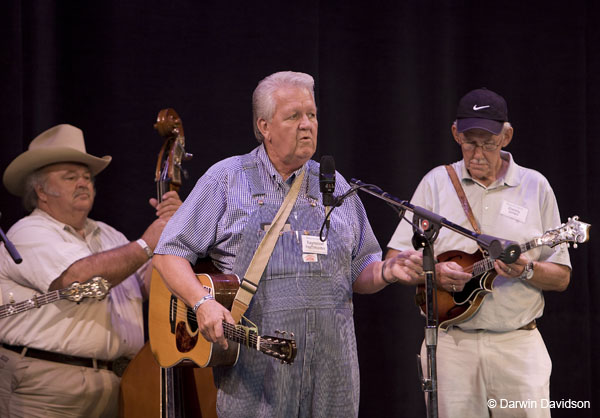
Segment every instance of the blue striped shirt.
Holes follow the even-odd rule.
[[[165,227],[155,251],[156,254],[168,254],[183,257],[194,265],[198,258],[210,257],[218,268],[225,273],[230,273],[233,267],[235,257],[242,240],[242,235],[248,218],[257,206],[257,198],[252,196],[240,156],[234,156],[221,161],[212,166],[199,180],[190,194]],[[352,230],[353,241],[347,244],[352,246],[352,282],[370,262],[381,260],[381,249],[375,237],[360,198],[355,194],[345,200],[343,204],[332,212],[331,221],[331,228],[342,227]],[[258,175],[266,193],[259,198],[266,203],[281,205],[292,183],[284,181],[269,159],[264,147],[260,145],[251,152],[258,164]],[[318,179],[318,165],[314,160],[309,160],[291,176],[295,177],[304,169],[308,170],[291,216],[299,205],[311,205],[323,207],[320,198]],[[349,190],[350,186],[340,174],[336,172],[336,183],[334,195],[338,196]]]

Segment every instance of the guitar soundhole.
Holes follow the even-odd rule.
[[[188,333],[186,323],[184,322],[178,322],[176,328],[176,335],[175,333],[176,340],[176,344],[178,351],[183,353],[191,351],[196,345],[198,340],[198,334],[193,336]]]

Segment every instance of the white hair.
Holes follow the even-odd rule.
[[[264,119],[270,122],[275,112],[276,104],[274,94],[278,89],[288,86],[293,86],[308,89],[314,102],[314,81],[313,77],[306,73],[287,71],[282,71],[270,75],[259,82],[253,94],[252,101],[253,112],[254,134],[260,144],[264,141],[264,137],[258,128],[257,121],[260,119]]]

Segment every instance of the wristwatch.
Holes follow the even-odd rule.
[[[525,267],[520,277],[519,278],[523,280],[529,280],[533,277],[534,273],[534,265],[533,261],[529,261]]]
[[[153,252],[152,250],[145,241],[141,238],[137,240],[136,241],[136,242],[145,252],[148,258],[149,259],[153,257]]]

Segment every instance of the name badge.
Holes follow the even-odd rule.
[[[525,223],[527,218],[528,210],[527,208],[518,205],[504,200],[502,204],[501,211],[500,213],[503,215],[516,220],[522,223]]]
[[[302,249],[303,253],[323,254],[326,255],[327,253],[327,241],[322,242],[319,237],[310,235],[302,235]]]

